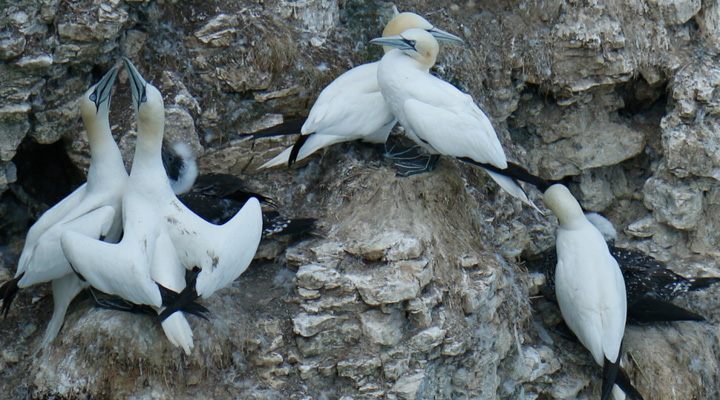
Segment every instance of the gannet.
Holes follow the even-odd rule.
[[[392,113],[383,100],[377,81],[378,61],[358,66],[342,74],[332,82],[320,93],[300,131],[301,135],[295,144],[261,166],[260,169],[271,167],[304,159],[319,149],[338,143],[356,140],[372,143],[385,143],[396,120]],[[405,12],[397,15],[387,24],[382,34],[384,36],[396,35],[410,28],[417,28],[428,32],[439,40],[460,43],[464,43],[463,39],[435,27],[422,17],[414,13]]]
[[[386,53],[379,63],[377,71],[378,84],[385,101],[406,131],[406,135],[420,146],[433,154],[445,154],[478,164],[489,164],[501,170],[507,169],[508,165],[505,153],[492,125],[480,108],[474,103],[472,98],[448,83],[430,74],[429,70],[435,63],[439,48],[436,39],[426,31],[419,29],[410,29],[399,35],[373,39],[370,43],[397,48]],[[485,168],[492,178],[510,194],[535,208],[522,189],[513,179]]]
[[[696,313],[670,303],[674,298],[685,293],[704,289],[720,281],[720,277],[695,277],[687,278],[672,271],[663,263],[640,251],[615,246],[614,242],[617,238],[617,232],[611,222],[597,213],[587,213],[586,217],[602,234],[608,245],[611,254],[619,264],[625,283],[628,309],[626,322],[648,322],[690,320],[703,322],[704,318]],[[555,269],[557,262],[555,248],[550,248],[533,259],[525,260],[528,268],[542,272],[546,277],[546,282],[541,289],[542,294],[549,300],[555,302]]]
[[[210,173],[197,175],[197,163],[189,147],[181,142],[162,147],[163,163],[173,189],[179,200],[195,213],[204,219],[214,224],[223,224],[232,218],[250,198],[254,197],[264,204],[274,209],[263,209],[263,239],[268,239],[275,236],[299,235],[310,231],[314,226],[316,220],[312,218],[288,218],[276,210],[278,206],[274,200],[269,197],[245,189],[242,180],[234,175],[218,173]]]
[[[164,122],[164,109],[160,93],[153,87],[137,81],[136,72],[126,61],[138,122],[138,132],[135,153],[131,171],[122,200],[123,230],[122,240],[116,244],[105,243],[70,232],[63,234],[61,240],[63,250],[76,273],[93,287],[105,293],[119,296],[135,304],[146,304],[155,308],[159,315],[163,310],[163,301],[160,286],[179,293],[185,288],[185,269],[181,263],[171,239],[160,209],[161,204],[170,203],[174,197],[167,177],[162,166],[160,151]],[[183,314],[177,311],[162,321],[162,327],[171,343],[182,348],[189,355],[193,346],[192,331]]]
[[[171,187],[162,162],[161,152],[164,124],[164,109],[162,96],[157,88],[145,81],[130,60],[125,57],[124,62],[129,75],[132,93],[138,121],[138,135],[132,168],[123,200],[123,219],[124,233],[121,242],[115,245],[81,238],[71,232],[62,236],[63,248],[75,271],[97,289],[111,295],[117,295],[135,304],[152,305],[163,318],[162,326],[169,340],[189,354],[193,346],[192,331],[183,314],[176,312],[166,316],[160,286],[178,293],[180,298],[192,300],[198,296],[206,298],[216,291],[232,283],[247,267],[251,261],[259,243],[262,229],[262,217],[258,200],[252,197],[229,222],[221,226],[210,224],[192,212],[177,199]],[[188,288],[194,296],[185,296],[185,270],[201,269],[193,286]]]
[[[626,398],[622,391],[634,396],[637,392],[622,383],[626,376],[620,367],[622,338],[623,339],[627,308],[625,284],[619,266],[611,254],[601,233],[585,216],[580,205],[565,186],[557,184],[550,187],[544,194],[543,200],[548,208],[556,215],[559,225],[557,233],[556,246],[558,259],[555,276],[555,287],[557,300],[563,317],[567,325],[590,352],[597,364],[603,367],[602,399],[608,399],[612,393],[616,399]],[[614,383],[623,384],[622,390]]]
[[[61,249],[60,238],[64,232],[72,231],[79,235],[112,242],[118,240],[121,232],[121,199],[127,179],[127,175],[120,152],[112,136],[109,121],[109,114],[112,87],[119,69],[114,66],[99,82],[88,89],[79,99],[80,112],[87,131],[91,156],[91,161],[86,182],[57,204],[45,212],[29,230],[14,279],[3,284],[0,292],[4,297],[3,308],[6,314],[15,291],[38,283],[52,281],[54,311],[41,344],[49,344],[57,335],[62,325],[66,311],[71,301],[85,286],[74,274]]]

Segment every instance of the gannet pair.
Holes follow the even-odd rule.
[[[304,159],[318,150],[333,144],[356,140],[372,143],[385,143],[391,130],[396,122],[396,118],[386,104],[378,86],[377,76],[378,62],[374,62],[355,67],[339,76],[320,93],[300,131],[301,135],[295,144],[264,164],[260,168],[267,168]],[[417,28],[423,30],[439,40],[460,43],[465,43],[461,38],[435,27],[422,17],[414,13],[405,12],[397,15],[386,25],[382,35],[387,36],[397,35],[410,28]]]
[[[611,394],[617,399],[625,398],[625,393],[635,398],[641,398],[620,366],[621,356],[621,346],[625,327],[627,308],[625,283],[618,264],[611,254],[601,232],[586,218],[580,205],[565,186],[557,184],[551,186],[544,194],[543,200],[549,209],[556,215],[559,225],[557,233],[557,263],[555,275],[555,287],[557,300],[563,317],[567,325],[590,352],[597,364],[603,366],[602,400],[609,399]]]
[[[80,236],[114,242],[120,238],[122,227],[121,201],[128,177],[120,152],[112,136],[109,121],[109,114],[112,87],[119,69],[115,66],[96,84],[91,87],[81,96],[79,103],[82,119],[87,131],[91,156],[91,161],[86,182],[60,202],[45,212],[29,230],[14,279],[5,283],[0,290],[4,298],[3,308],[7,312],[16,289],[40,283],[51,281],[54,301],[54,310],[41,344],[46,345],[56,337],[62,325],[68,307],[73,298],[87,285],[76,277],[62,250],[60,240],[63,233],[72,232]]]
[[[74,270],[94,288],[111,295],[117,295],[131,303],[151,305],[161,317],[163,329],[171,342],[190,354],[193,347],[192,331],[182,312],[174,312],[177,306],[171,307],[169,316],[165,309],[167,303],[163,298],[163,287],[179,294],[183,297],[192,291],[191,301],[197,296],[208,297],[216,291],[230,284],[248,267],[259,244],[262,228],[262,219],[259,201],[254,198],[249,199],[242,209],[226,224],[219,226],[208,223],[193,213],[179,201],[173,192],[163,166],[161,152],[164,124],[164,109],[162,97],[158,89],[144,80],[135,67],[128,59],[123,59],[129,76],[138,122],[137,142],[131,171],[122,200],[124,234],[120,242],[116,244],[101,242],[74,232],[65,232],[61,239],[62,247]],[[186,289],[185,270],[200,269],[191,286]]]
[[[223,224],[235,215],[250,198],[256,197],[261,203],[277,209],[275,201],[268,197],[245,189],[241,179],[233,175],[218,173],[197,174],[197,163],[188,146],[181,142],[162,147],[162,157],[164,166],[174,192],[182,203],[195,213],[207,221],[217,224]],[[269,210],[263,209],[263,239],[267,239],[272,237],[303,234],[311,230],[314,226],[316,220],[312,218],[288,218],[276,210]]]
[[[607,243],[611,254],[619,264],[625,283],[628,309],[627,316],[627,322],[648,322],[690,320],[695,321],[703,321],[704,317],[669,302],[676,297],[688,292],[702,290],[712,285],[720,282],[720,277],[693,277],[687,278],[677,274],[656,259],[639,251],[615,246],[614,242],[617,238],[617,233],[612,223],[597,213],[587,213],[586,217],[602,234]],[[526,265],[531,269],[540,270],[546,277],[546,283],[540,290],[548,300],[556,302],[555,291],[555,269],[557,262],[556,248],[551,248],[539,255],[536,259],[526,260]]]
[[[477,164],[488,164],[500,171],[507,169],[508,165],[506,155],[490,121],[469,95],[429,73],[437,58],[439,47],[435,38],[422,29],[409,29],[399,35],[373,39],[371,43],[396,48],[384,55],[378,65],[377,74],[378,83],[385,102],[404,128],[408,137],[432,154],[444,154]],[[511,195],[536,208],[519,185],[513,179],[485,167],[492,178]]]

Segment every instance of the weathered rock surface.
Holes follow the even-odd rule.
[[[29,222],[47,206],[47,182],[71,189],[58,168],[30,168],[37,148],[56,148],[82,170],[87,168],[90,154],[75,102],[81,93],[125,54],[165,95],[167,140],[187,142],[198,157],[200,170],[240,174],[251,189],[273,196],[288,214],[318,217],[316,235],[266,247],[261,258],[231,287],[202,303],[212,310],[210,322],[191,319],[197,347],[189,358],[170,345],[152,318],[91,308],[87,299],[76,303],[53,347],[35,352],[52,307],[45,285],[22,291],[1,330],[0,387],[9,398],[210,398],[305,399],[596,398],[600,391],[600,369],[581,345],[566,340],[549,327],[561,320],[556,306],[531,297],[543,281],[515,262],[520,253],[534,254],[554,244],[554,217],[535,214],[500,191],[481,170],[444,158],[431,174],[400,179],[375,151],[355,144],[336,145],[294,169],[254,170],[295,138],[246,139],[243,134],[307,113],[320,90],[343,70],[379,58],[382,50],[367,43],[391,16],[391,5],[351,0],[261,1],[164,2],[100,0],[13,2],[0,15],[0,126],[0,277],[11,277]],[[720,275],[720,66],[720,6],[717,2],[641,0],[599,2],[527,1],[513,2],[399,2],[397,8],[422,13],[437,26],[465,37],[468,47],[442,45],[435,73],[471,94],[490,117],[510,159],[547,178],[571,177],[571,188],[587,210],[603,212],[619,227],[621,244],[642,249],[687,275]],[[718,398],[719,293],[717,288],[678,300],[707,318],[707,322],[627,327],[625,366],[645,399]],[[111,126],[129,168],[136,136],[126,75],[121,72],[112,101]],[[540,205],[540,194],[531,188],[530,197]]]

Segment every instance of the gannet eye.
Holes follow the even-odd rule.
[[[95,91],[89,96],[89,100],[93,102],[96,102],[97,98],[97,94]]]
[[[143,87],[142,93],[140,101],[140,103],[143,103],[147,101],[146,87]]]

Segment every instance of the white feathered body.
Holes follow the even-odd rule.
[[[503,149],[489,120],[469,96],[448,83],[431,75],[420,63],[399,50],[395,49],[386,54],[380,62],[378,69],[378,83],[387,104],[406,130],[406,135],[418,144],[432,153],[460,157],[468,157],[478,162],[491,164],[499,168],[507,168],[507,160]]]
[[[310,136],[300,149],[296,160],[303,159],[320,149],[338,143],[356,140],[361,140],[371,143],[385,143],[396,120],[384,101],[377,82],[378,61],[358,66],[342,74],[332,82],[321,92],[311,110],[306,121],[301,129],[301,134]],[[287,163],[292,148],[288,148],[273,159],[264,164],[261,169]]]
[[[624,332],[627,308],[624,279],[616,260],[611,256],[602,234],[586,219],[583,224],[575,229],[558,228],[557,245],[558,263],[556,269],[556,295],[564,320],[585,347],[590,350],[595,361],[602,366],[605,358],[612,362],[617,360]]]

